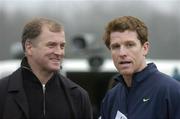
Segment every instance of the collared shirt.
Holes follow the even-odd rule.
[[[180,84],[176,81],[174,80],[170,77],[158,71],[158,70],[154,63],[150,63],[149,65],[140,72],[134,74],[131,88],[129,89],[124,82],[124,78],[120,75],[118,80],[121,82],[117,84],[117,85],[108,92],[102,102],[101,109],[101,119],[155,119],[180,119]]]

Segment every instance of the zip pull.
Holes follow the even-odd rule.
[[[42,84],[43,94],[43,113],[45,118],[46,111],[45,98],[45,93],[46,89],[45,84]]]
[[[43,94],[45,94],[45,90],[46,90],[45,84],[42,84],[43,92]]]

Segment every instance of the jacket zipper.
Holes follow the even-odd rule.
[[[45,98],[45,93],[46,89],[45,84],[42,84],[43,94],[43,113],[45,118],[46,111]]]

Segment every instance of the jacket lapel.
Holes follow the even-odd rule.
[[[16,103],[17,103],[24,113],[27,119],[29,118],[29,109],[27,100],[24,89],[23,88],[23,84],[22,79],[23,81],[22,77],[21,68],[20,68],[12,74],[9,80],[9,84],[8,93],[13,95],[13,97]]]
[[[60,80],[59,80],[61,84],[62,82],[62,88],[64,89],[65,93],[65,94],[67,97],[67,99],[71,108],[71,111],[74,119],[77,119],[78,117],[76,113],[76,109],[73,102],[71,95],[71,91],[75,88],[77,88],[77,85],[69,81],[71,79],[66,78],[63,76],[59,74],[60,75],[58,75]]]

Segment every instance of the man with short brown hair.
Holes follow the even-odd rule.
[[[180,119],[180,84],[169,76],[160,72],[154,63],[146,64],[146,56],[149,50],[148,33],[148,29],[146,25],[139,19],[135,17],[129,16],[124,16],[112,20],[108,24],[105,30],[104,39],[105,44],[109,48],[115,66],[119,73],[117,77],[118,83],[115,87],[109,90],[102,102],[101,109],[101,119]]]

